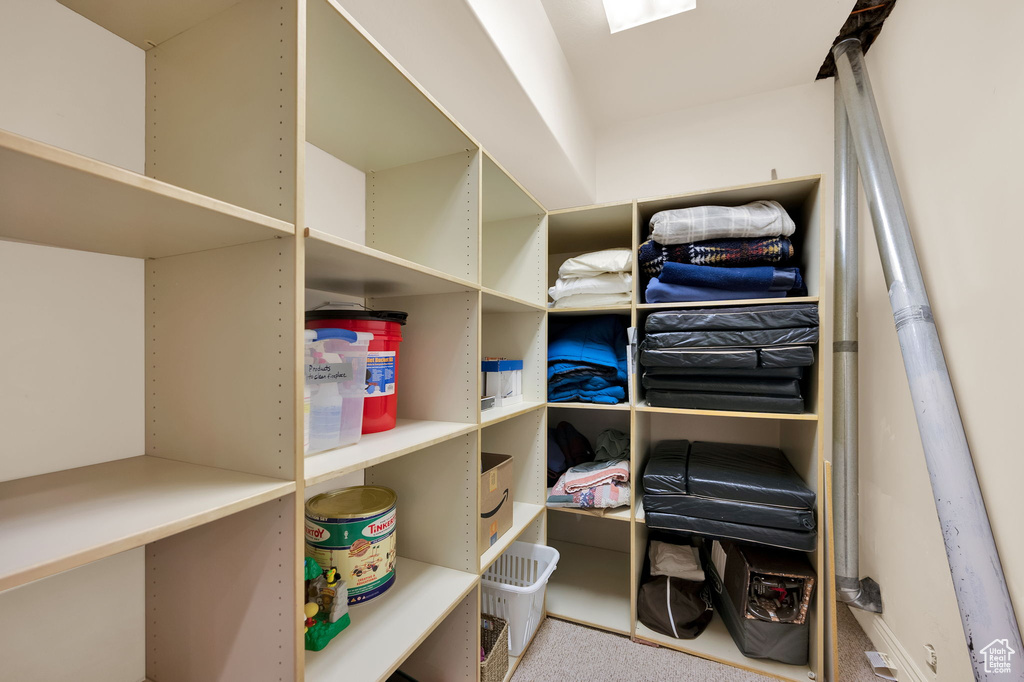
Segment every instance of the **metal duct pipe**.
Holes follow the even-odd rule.
[[[866,192],[933,491],[962,622],[975,676],[979,680],[1021,679],[1024,647],[1010,598],[926,292],[908,222],[858,40],[841,41],[832,50]],[[1015,650],[1017,657],[1009,656],[1008,669],[991,670],[983,652],[990,644]]]
[[[859,580],[858,483],[858,199],[857,160],[839,80],[835,84],[835,197],[833,327],[833,423],[834,531],[837,597],[840,601],[865,610],[881,613],[882,609],[880,587],[870,578]]]

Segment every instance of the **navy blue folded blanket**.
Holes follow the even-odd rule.
[[[776,268],[769,266],[730,268],[722,268],[711,266],[666,262],[659,277],[660,283],[738,291],[787,291],[804,287],[799,268]]]
[[[551,324],[548,358],[548,399],[552,402],[579,401],[612,404],[626,401],[627,374],[626,349],[627,339],[623,322],[619,317],[610,315],[559,320]]]

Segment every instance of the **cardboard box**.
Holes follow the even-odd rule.
[[[482,470],[479,487],[480,510],[479,527],[479,539],[482,547],[486,547],[495,544],[500,537],[511,528],[513,517],[513,458],[509,455],[482,453]]]

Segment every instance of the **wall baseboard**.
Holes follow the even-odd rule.
[[[850,609],[866,634],[878,650],[889,655],[898,669],[899,682],[930,682],[934,681],[934,675],[926,675],[920,668],[885,621],[880,615],[866,612],[856,609]]]

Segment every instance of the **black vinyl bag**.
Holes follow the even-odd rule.
[[[637,599],[637,619],[649,628],[661,634],[680,639],[694,639],[704,631],[713,618],[712,597],[706,581],[693,581],[662,575],[651,577],[650,556],[645,556],[642,578]]]

